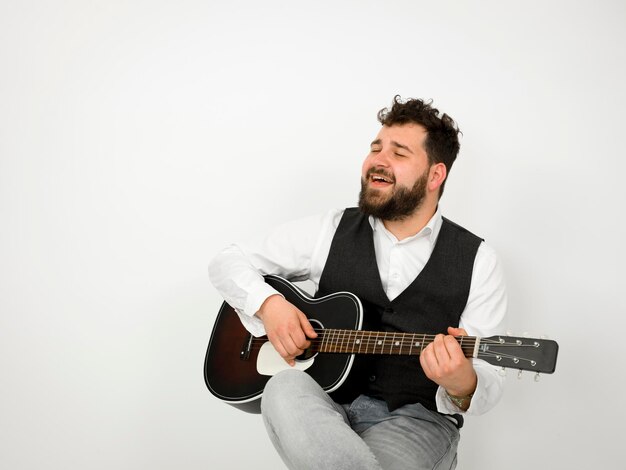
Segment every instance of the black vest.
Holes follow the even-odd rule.
[[[397,298],[390,302],[383,289],[375,257],[372,229],[367,216],[354,207],[345,211],[334,236],[316,296],[320,297],[339,291],[348,291],[357,295],[361,300],[364,310],[363,330],[398,332],[412,332],[428,334],[446,333],[448,326],[456,327],[467,302],[476,252],[482,240],[465,229],[444,218],[438,238],[430,258],[420,274]],[[391,411],[406,404],[417,402],[432,410],[436,410],[435,395],[438,386],[426,377],[416,356],[371,356],[361,355],[356,357],[348,382],[332,396],[337,402],[346,403],[362,393],[384,400]]]

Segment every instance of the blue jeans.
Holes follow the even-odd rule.
[[[317,469],[333,470],[450,469],[456,468],[456,452],[460,433],[453,423],[440,414],[428,410],[419,404],[409,404],[389,413],[386,402],[362,395],[348,405],[341,405],[334,402],[307,373],[296,370],[286,370],[272,377],[265,388],[262,400],[263,417],[270,439],[288,468],[294,470]]]

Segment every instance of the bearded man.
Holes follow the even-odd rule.
[[[439,202],[448,175],[459,151],[458,127],[452,119],[421,99],[402,100],[396,95],[391,106],[377,113],[381,126],[362,165],[359,207],[332,211],[280,226],[258,247],[232,245],[221,252],[210,262],[210,279],[227,302],[236,309],[244,326],[255,336],[265,335],[290,367],[318,335],[304,313],[264,282],[263,275],[274,274],[292,280],[311,280],[318,298],[343,290],[356,294],[363,304],[365,329],[388,332],[417,332],[437,335],[418,357],[394,355],[356,356],[348,385],[329,395],[305,372],[290,368],[271,377],[263,392],[262,411],[268,435],[287,466],[292,469],[414,469],[455,468],[459,433],[464,414],[483,414],[496,404],[502,392],[502,379],[497,370],[480,359],[466,358],[456,338],[464,335],[489,336],[501,333],[506,310],[506,295],[503,277],[496,254],[482,239],[442,216]]]

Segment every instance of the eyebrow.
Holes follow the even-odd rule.
[[[391,144],[396,147],[403,149],[411,153],[411,155],[415,153],[407,146],[400,143],[396,141],[391,141]],[[379,145],[382,143],[380,138],[375,140],[370,143],[370,146]]]

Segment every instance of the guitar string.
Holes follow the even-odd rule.
[[[378,352],[375,347],[370,351],[367,346],[364,351],[359,351],[360,354],[407,355],[419,355],[422,351],[422,349],[418,347],[412,350],[406,345],[397,349],[392,351],[392,350],[383,346],[378,347]],[[497,358],[506,359],[512,361],[523,361],[529,363],[535,362],[533,359],[522,357],[518,355],[515,356],[503,353],[478,351],[476,358]],[[341,346],[330,351],[320,351],[324,353],[351,354],[355,353],[354,348],[343,350]],[[465,356],[469,358],[473,357],[474,351],[474,347],[468,348],[466,347],[461,349]],[[261,348],[257,348],[258,344],[257,344],[251,349],[255,350]],[[267,341],[262,342],[266,343]]]
[[[408,347],[412,345],[415,347],[414,341],[419,339],[424,343],[432,343],[437,335],[425,335],[417,333],[398,333],[388,332],[385,338],[385,332],[380,333],[372,332],[361,333],[360,335],[351,333],[343,334],[331,332],[331,335],[336,337],[328,340],[329,345],[335,345],[349,341],[353,344],[357,341],[361,344],[380,344],[381,342],[386,345],[399,342]],[[538,343],[532,343],[520,344],[512,342],[504,342],[469,336],[457,336],[458,343],[472,341],[473,344],[467,346],[469,349],[475,347],[475,341],[478,339],[481,345],[486,344],[500,347],[531,348],[536,348],[541,345]],[[327,338],[323,335],[320,337],[308,339],[313,344],[323,343]],[[263,344],[269,340],[265,337],[251,339],[251,344]],[[408,338],[411,338],[411,342],[407,343]],[[360,331],[358,330],[344,330],[347,331]]]
[[[361,342],[357,344],[352,343],[346,344],[335,343],[331,344],[324,344],[320,341],[313,340],[309,348],[317,346],[317,350],[324,349],[322,352],[356,352],[356,349],[366,349],[362,353],[381,351],[389,351],[394,352],[410,350],[420,351],[431,343],[422,345],[408,344],[395,344],[388,342],[381,343],[373,341],[371,342]],[[473,355],[475,349],[475,345],[461,345],[462,350]],[[258,349],[269,340],[262,341],[254,341],[249,344],[254,349]],[[477,354],[493,354],[494,356],[506,354],[495,351],[478,351]],[[504,349],[508,347],[514,347],[518,348],[521,346],[509,345],[497,345]],[[529,348],[536,349],[530,345],[525,348]]]
[[[314,328],[319,336],[310,340],[311,344],[308,349],[314,347],[323,352],[353,353],[357,347],[359,353],[370,353],[375,354],[377,349],[380,354],[395,354],[401,354],[406,351],[410,354],[420,354],[424,347],[434,342],[437,335],[401,332],[380,332],[356,330]],[[505,353],[481,350],[475,351],[477,339],[483,345],[495,345],[499,348],[514,347],[538,347],[539,345],[536,341],[532,344],[515,342],[508,342],[501,340],[485,339],[469,336],[454,337],[459,343],[463,352],[469,358],[476,353],[478,357],[496,357],[533,362],[532,360],[509,355]],[[267,338],[252,338],[248,343],[248,347],[255,349],[268,341]]]
[[[361,354],[383,354],[387,355],[402,354],[402,351],[410,350],[414,347],[415,351],[410,354],[414,355],[419,355],[423,348],[409,345],[397,346],[399,350],[392,351],[389,346],[381,345],[378,343],[374,343],[371,351],[367,351],[372,344],[372,342],[365,346],[365,351],[360,351]],[[523,361],[530,363],[534,362],[533,359],[501,353],[489,351],[478,351],[477,356],[478,358],[482,358],[486,357],[495,358],[499,357],[505,359]],[[349,346],[353,349],[342,351],[342,348],[347,350],[348,346],[340,345],[331,351],[321,351],[328,353],[354,353],[353,346]],[[468,358],[473,356],[474,350],[474,346],[461,346],[464,353]],[[268,340],[258,340],[251,343],[254,345],[253,350],[258,349],[257,347],[268,342]],[[380,351],[375,351],[377,347]],[[389,351],[385,352],[386,347]],[[495,344],[502,345],[499,342]]]
[[[389,354],[401,354],[402,352],[409,351],[417,356],[423,349],[423,344],[418,345],[405,343],[398,345],[387,342],[382,344],[376,341],[363,341],[356,345],[354,343],[344,344],[333,343],[324,345],[323,340],[315,339],[311,340],[312,346],[318,346],[318,351],[323,352],[348,353],[355,353],[356,348],[360,349],[359,353],[368,354],[374,354],[378,353]],[[260,349],[268,340],[265,339],[261,340],[254,340],[249,344],[253,350]],[[466,356],[472,356],[474,352],[475,346],[473,345],[463,345],[461,346]]]
[[[318,351],[336,353],[355,353],[356,346],[354,342],[359,339],[358,352],[363,354],[410,355],[418,355],[423,351],[424,343],[431,344],[425,338],[434,339],[435,335],[402,333],[400,339],[394,336],[400,333],[382,332],[383,340],[380,339],[381,332],[364,332],[368,334],[377,334],[375,338],[357,338],[359,330],[330,330],[332,335],[336,336],[331,343],[324,345],[324,337],[311,339],[311,346],[318,346]],[[535,362],[531,359],[507,354],[502,352],[484,351],[475,351],[475,337],[463,336],[465,337],[454,337],[459,341],[464,355],[469,358],[476,352],[478,358],[502,358],[516,361]],[[495,340],[484,340],[482,341],[493,344],[499,347],[537,347],[536,344],[503,343]],[[269,340],[261,338],[255,338],[249,343],[255,351]],[[422,337],[422,342],[411,343],[404,343],[409,335],[414,341],[416,336]],[[462,344],[463,338],[474,341],[469,345]],[[392,338],[385,338],[391,333]]]
[[[336,329],[314,328],[314,331],[322,334],[327,333],[346,336],[359,335],[398,335],[406,337],[409,336],[419,336],[433,339],[440,334],[429,334],[404,332],[382,331],[372,331],[348,329]],[[516,343],[502,343],[498,340],[494,340],[489,338],[483,338],[475,336],[455,336],[455,338],[459,339],[463,338],[472,339],[480,338],[482,342],[488,341],[492,344],[506,344],[519,345]],[[528,341],[539,341],[537,338],[524,338],[501,336],[504,338],[511,338]]]
[[[330,345],[334,345],[343,344],[347,342],[351,344],[380,344],[382,343],[388,345],[394,343],[401,343],[408,347],[412,345],[414,348],[416,342],[420,344],[425,343],[431,344],[434,340],[434,337],[425,337],[420,334],[409,334],[401,337],[390,334],[385,339],[384,335],[378,335],[378,337],[351,337],[347,336],[331,338],[326,342]],[[467,347],[475,347],[476,337],[455,337],[460,342],[468,343],[471,342],[473,343]],[[327,338],[323,337],[311,338],[308,339],[312,344],[323,343]],[[252,344],[264,343],[269,340],[265,337],[255,338],[251,340]],[[496,342],[497,345],[504,345],[504,344]]]

